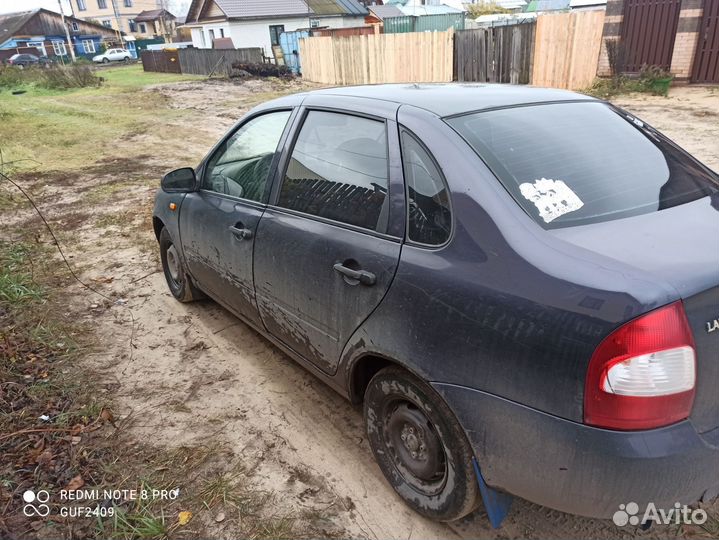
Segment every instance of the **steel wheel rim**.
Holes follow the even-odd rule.
[[[447,460],[443,445],[433,425],[419,407],[409,401],[395,400],[386,406],[382,426],[384,445],[395,468],[402,478],[416,490],[424,495],[431,496],[438,494],[444,489],[448,473]]]
[[[180,278],[180,266],[178,254],[174,245],[170,245],[167,250],[166,255],[167,266],[170,277],[175,284],[179,286]]]

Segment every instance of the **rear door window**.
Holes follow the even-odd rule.
[[[448,123],[461,135],[486,163],[521,207],[546,229],[588,224],[653,212],[695,200],[716,192],[719,187],[717,175],[655,131],[638,120],[603,103],[592,102],[574,103],[570,102],[519,107],[474,113],[448,119]]]
[[[403,130],[401,135],[402,155],[403,168],[407,192],[408,218],[408,237],[411,241],[427,245],[442,245],[449,239],[451,226],[451,216],[448,190],[437,165],[423,145],[407,131]]]
[[[279,196],[278,206],[379,232],[385,231],[388,219],[388,148],[385,122],[342,113],[320,111],[309,111],[294,146]]]

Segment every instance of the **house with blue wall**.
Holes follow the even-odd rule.
[[[91,58],[108,47],[121,46],[121,35],[116,31],[103,25],[68,16],[65,17],[65,27],[60,14],[46,9],[36,9],[34,10],[0,15],[0,61],[19,52],[36,54],[40,56],[58,57],[68,61],[70,56],[68,47],[72,46],[77,57]],[[67,33],[71,36],[68,43]]]

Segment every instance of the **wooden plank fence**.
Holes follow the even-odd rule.
[[[140,52],[144,71],[160,72],[167,73],[180,73],[181,71],[177,49],[166,49],[164,50],[143,50]]]
[[[531,82],[535,32],[535,22],[520,24],[458,31],[455,35],[455,77],[459,82],[474,81],[496,83],[527,84]]]
[[[341,85],[411,82],[450,82],[453,78],[453,29],[443,32],[420,32],[353,36],[340,38],[324,37],[311,37],[300,40],[300,52],[303,77],[310,81],[326,84]]]
[[[179,61],[182,74],[210,75],[213,71],[215,75],[224,76],[229,76],[233,63],[263,63],[263,48],[226,49],[188,49],[179,49]]]
[[[532,85],[576,90],[590,86],[596,76],[605,14],[603,10],[555,14],[543,14],[537,18],[537,22],[532,81]]]

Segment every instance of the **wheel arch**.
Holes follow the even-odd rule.
[[[162,219],[157,216],[153,216],[152,220],[154,233],[157,241],[158,240],[159,242],[160,235],[162,230],[165,226],[164,221],[163,223]]]
[[[360,405],[364,400],[364,395],[370,381],[378,372],[387,367],[397,367],[426,382],[429,384],[429,380],[420,373],[408,367],[405,363],[389,357],[380,354],[368,352],[353,360],[348,367],[348,377],[347,387],[349,400],[354,405]]]

